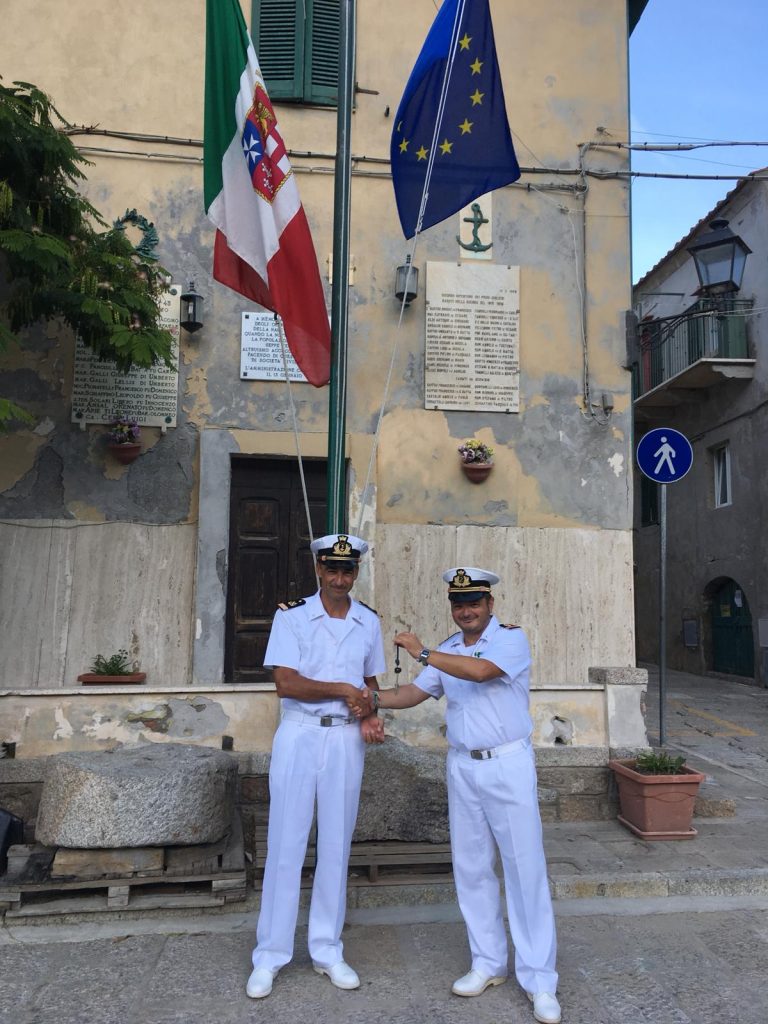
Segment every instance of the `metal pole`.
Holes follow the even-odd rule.
[[[667,498],[666,494],[667,484],[658,484],[660,491],[660,545],[659,610],[659,744],[662,748],[665,743],[665,704],[666,682],[666,573],[667,551]]]
[[[346,478],[345,455],[347,370],[349,249],[351,169],[351,117],[353,102],[354,78],[355,0],[340,0],[339,62],[336,160],[335,166],[331,333],[332,337],[328,430],[327,528],[330,533],[343,531],[346,519]]]

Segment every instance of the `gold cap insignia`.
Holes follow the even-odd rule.
[[[332,548],[332,555],[338,557],[352,557],[353,550],[351,545],[348,541],[348,535],[338,535],[338,539]]]
[[[463,569],[459,569],[451,581],[451,586],[457,588],[462,588],[469,587],[473,582]]]

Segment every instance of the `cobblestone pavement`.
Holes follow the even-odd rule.
[[[89,938],[94,926],[87,924],[60,928],[57,942],[50,927],[3,930],[0,1020],[5,1024],[238,1024],[259,1020],[277,1024],[358,1024],[362,1020],[393,1024],[526,1024],[533,1020],[529,1002],[513,980],[470,1001],[450,995],[450,983],[468,968],[464,926],[448,912],[445,920],[408,921],[407,908],[400,908],[401,921],[354,923],[345,932],[345,953],[362,977],[361,989],[343,993],[312,971],[305,949],[305,931],[298,931],[296,959],[277,977],[273,993],[267,1000],[249,1000],[244,993],[253,934],[242,918],[208,920],[212,931],[196,931],[203,923],[155,923],[156,930],[126,935],[116,923],[113,937]],[[558,916],[563,1024],[764,1024],[768,1017],[768,910],[723,909],[707,912],[648,913],[642,902],[627,900],[639,913]]]

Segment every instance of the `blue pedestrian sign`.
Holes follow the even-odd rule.
[[[638,444],[636,455],[638,466],[643,474],[651,480],[664,484],[676,482],[684,477],[691,468],[693,460],[693,449],[688,439],[680,432],[672,428],[663,427],[654,429],[645,434]]]

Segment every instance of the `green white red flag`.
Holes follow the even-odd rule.
[[[309,382],[320,388],[330,377],[330,328],[315,250],[292,170],[238,0],[207,0],[204,166],[205,208],[216,229],[213,277],[244,296],[280,315],[289,349]]]

